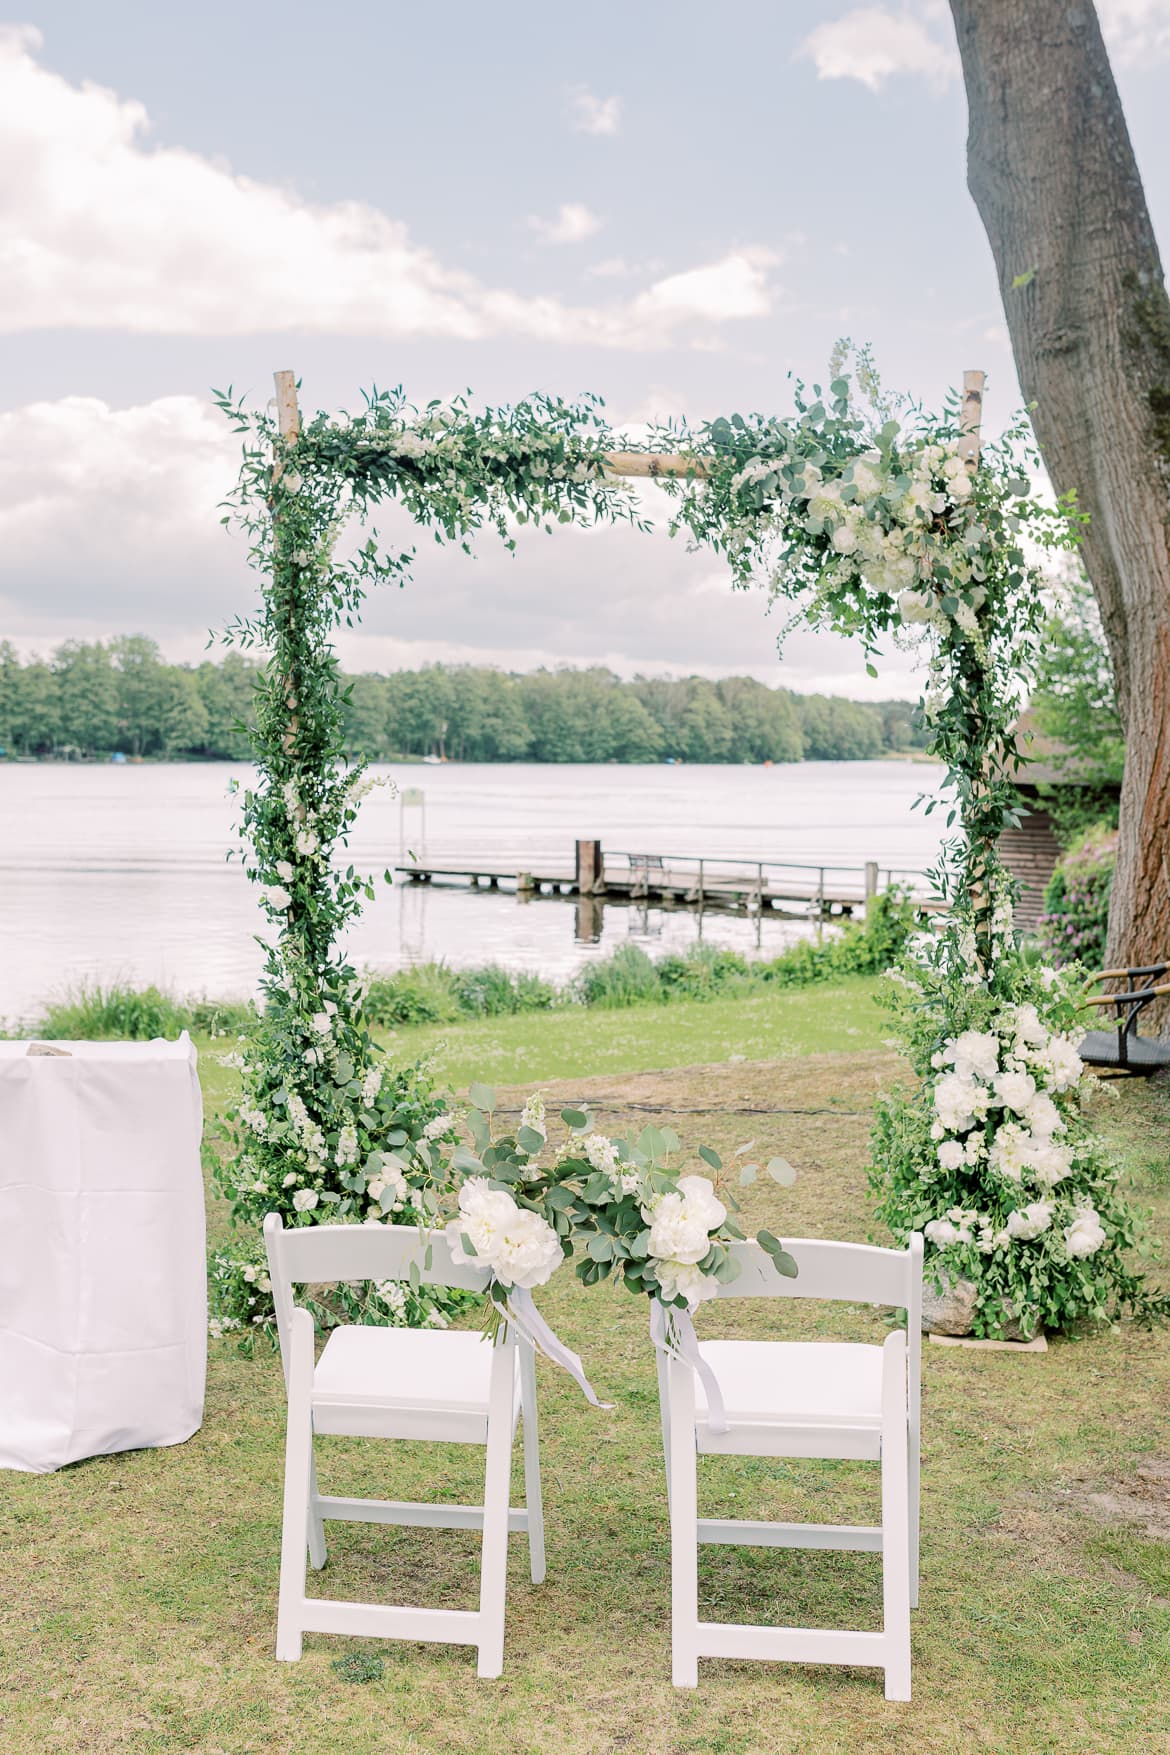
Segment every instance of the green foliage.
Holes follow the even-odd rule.
[[[47,1006],[35,1024],[35,1034],[49,1040],[150,1040],[156,1038],[176,1038],[183,1030],[213,1036],[235,1034],[251,1025],[256,1015],[250,1006],[229,1001],[179,1000],[151,985],[139,990],[124,982],[102,983],[83,983]]]
[[[1076,963],[1091,971],[1104,965],[1110,896],[1117,851],[1117,833],[1107,824],[1101,824],[1084,834],[1058,861],[1044,891],[1044,912],[1039,924],[1039,939],[1044,952],[1055,967]]]
[[[556,988],[533,973],[509,971],[495,964],[468,970],[455,970],[440,962],[415,965],[391,975],[367,975],[365,1013],[372,1023],[384,1028],[453,1021],[459,1017],[497,1016],[544,1010],[559,1002]]]

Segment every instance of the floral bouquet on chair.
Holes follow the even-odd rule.
[[[561,1110],[562,1135],[551,1140],[544,1099],[537,1093],[527,1100],[514,1131],[498,1126],[495,1092],[479,1084],[471,1086],[468,1120],[473,1146],[457,1145],[449,1161],[450,1186],[457,1191],[458,1209],[445,1229],[455,1259],[470,1257],[491,1271],[496,1321],[513,1320],[541,1351],[572,1372],[591,1400],[595,1400],[578,1358],[558,1341],[534,1307],[531,1290],[547,1282],[566,1258],[574,1258],[577,1279],[589,1286],[610,1278],[651,1298],[653,1339],[661,1348],[698,1360],[690,1313],[739,1272],[728,1243],[745,1240],[720,1155],[706,1145],[697,1154],[720,1180],[671,1166],[683,1153],[674,1130],[647,1125],[635,1139],[612,1139],[597,1131],[587,1109]],[[762,1229],[756,1237],[782,1275],[795,1277],[798,1266],[773,1233]],[[784,1159],[773,1158],[766,1171],[780,1185],[790,1185],[796,1174]],[[737,1174],[741,1187],[754,1182],[760,1167],[745,1161]]]

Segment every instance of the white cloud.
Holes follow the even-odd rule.
[[[1170,0],[1098,0],[1098,10],[1103,32],[1112,54],[1119,64],[1129,67],[1170,56]]]
[[[602,221],[582,203],[565,203],[560,206],[555,217],[551,220],[535,216],[529,216],[528,225],[550,242],[556,244],[571,244],[581,242],[601,229]]]
[[[647,319],[695,317],[715,321],[768,315],[772,307],[772,293],[766,270],[780,260],[774,252],[756,248],[736,250],[716,263],[668,276],[637,296],[633,306],[635,313]]]
[[[853,78],[876,92],[889,77],[900,74],[924,77],[935,89],[942,89],[958,76],[960,67],[945,6],[934,0],[918,0],[897,10],[883,6],[859,6],[809,32],[800,45],[800,53],[811,58],[821,79]],[[1097,0],[1097,9],[1111,57],[1121,66],[1133,66],[1170,57],[1170,0]]]
[[[0,28],[0,330],[101,329],[160,334],[309,334],[479,339],[506,334],[553,342],[644,349],[693,341],[692,325],[764,312],[767,298],[676,299],[669,290],[684,274],[614,305],[568,306],[559,299],[486,286],[470,275],[447,267],[401,223],[363,201],[313,205],[286,187],[260,182],[183,148],[151,146],[149,117],[142,105],[92,83],[77,87],[37,62],[40,37],[32,28]],[[561,238],[586,236],[597,224],[584,207],[568,206],[552,225]],[[727,270],[739,256],[692,271],[700,277]]]
[[[621,120],[621,99],[617,96],[599,98],[584,87],[578,87],[570,95],[571,112],[574,129],[593,135],[612,136],[619,133]]]
[[[813,59],[819,79],[855,78],[875,92],[891,75],[910,74],[925,77],[931,85],[941,89],[958,74],[958,58],[953,42],[934,36],[920,13],[906,9],[896,12],[881,6],[861,6],[815,28],[800,44],[800,53]]]

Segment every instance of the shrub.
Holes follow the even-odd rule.
[[[1044,897],[1045,911],[1039,923],[1039,935],[1044,954],[1058,967],[1077,961],[1092,969],[1104,963],[1110,893],[1117,852],[1117,833],[1101,823],[1088,832],[1059,860],[1046,887]]]
[[[407,1025],[452,1022],[462,1013],[458,990],[458,977],[442,963],[425,963],[389,975],[369,975],[364,1008],[369,1023],[385,1028]]]
[[[584,1006],[617,1009],[655,1000],[660,997],[658,971],[652,959],[638,946],[622,945],[610,957],[588,965],[579,972],[572,985],[572,996]]]
[[[452,977],[454,991],[462,1011],[477,1016],[493,1016],[547,1010],[557,1003],[559,996],[554,986],[537,975],[526,972],[512,972],[498,965],[488,965],[478,969],[456,972]]]

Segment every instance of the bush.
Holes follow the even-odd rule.
[[[660,996],[658,972],[653,960],[638,946],[622,945],[608,958],[588,965],[579,972],[572,985],[572,996],[583,1006],[616,1009],[657,1000]]]
[[[49,1004],[36,1024],[35,1034],[47,1039],[76,1040],[149,1040],[162,1037],[176,1038],[184,1029],[214,1036],[240,1032],[254,1015],[251,1006],[235,1002],[181,1001],[152,985],[139,990],[127,984],[115,982],[109,985],[83,983],[68,992],[61,1000]]]
[[[454,990],[462,1011],[475,1016],[493,1016],[547,1010],[556,1004],[560,996],[554,986],[537,975],[525,972],[511,972],[497,965],[488,965],[478,969],[454,973],[453,979]]]
[[[1039,923],[1039,937],[1044,954],[1058,967],[1077,961],[1092,969],[1104,964],[1109,904],[1117,847],[1117,833],[1101,823],[1088,832],[1059,860],[1046,887],[1044,897],[1045,911]]]
[[[451,1022],[458,1018],[464,1009],[460,1003],[457,977],[443,963],[428,963],[414,966],[389,976],[373,975],[369,977],[364,1009],[369,1023],[386,1028],[407,1025]]]

